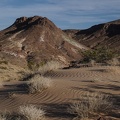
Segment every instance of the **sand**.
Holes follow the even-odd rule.
[[[114,104],[117,106],[114,110],[114,114],[109,116],[113,118],[119,119],[120,111],[120,75],[119,71],[108,66],[109,67],[90,67],[82,68],[62,69],[53,71],[46,74],[46,77],[50,77],[52,80],[52,86],[47,89],[42,91],[39,93],[32,94],[28,94],[25,90],[24,87],[19,87],[19,85],[23,84],[27,81],[21,81],[3,82],[4,86],[1,86],[0,91],[0,110],[3,111],[17,111],[20,105],[33,104],[38,106],[42,106],[42,107],[46,112],[46,119],[49,120],[59,120],[57,119],[64,120],[69,120],[73,119],[73,115],[69,114],[67,110],[69,106],[69,104],[79,99],[82,94],[85,94],[89,92],[99,92],[105,94],[111,95],[115,102]]]

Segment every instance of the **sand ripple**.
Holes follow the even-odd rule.
[[[25,104],[33,104],[37,105],[46,104],[59,104],[72,102],[79,99],[82,94],[89,91],[90,92],[99,91],[103,92],[103,93],[108,91],[108,93],[113,94],[120,94],[120,90],[119,87],[117,88],[119,89],[115,91],[115,87],[110,89],[109,85],[113,86],[120,86],[119,76],[120,74],[105,72],[104,71],[105,68],[85,68],[81,69],[81,68],[79,69],[60,70],[53,71],[55,72],[48,72],[50,73],[46,74],[46,77],[51,77],[53,80],[53,85],[49,88],[45,90],[43,90],[39,93],[34,94],[20,93],[16,93],[10,97],[2,95],[0,97],[0,108],[2,111],[7,110],[13,110],[13,111],[17,110],[20,105]],[[101,88],[99,87],[103,87],[103,89]]]

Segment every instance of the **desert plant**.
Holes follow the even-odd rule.
[[[38,64],[34,55],[28,55],[27,58],[27,65],[30,70],[34,71],[38,70],[39,66],[39,64]]]
[[[85,62],[90,62],[90,60],[94,60],[99,63],[102,63],[107,61],[110,60],[116,56],[118,55],[114,53],[115,52],[106,47],[100,47],[92,50],[82,51],[84,52],[82,52],[84,60],[83,58],[84,63]]]
[[[17,95],[13,92],[8,92],[8,98],[12,98],[16,96]]]
[[[9,111],[1,111],[0,114],[0,120],[10,120],[8,119],[11,114]]]
[[[4,111],[3,113],[3,110],[0,114],[0,120],[28,120],[27,117],[18,112],[14,112]]]
[[[0,88],[3,87],[3,83],[4,82],[0,81]]]
[[[120,74],[120,67],[118,66],[110,66],[108,67],[103,71],[112,73],[116,74]]]
[[[116,58],[114,58],[106,62],[110,65],[113,66],[119,66],[120,65],[120,61]]]
[[[0,114],[0,120],[7,120],[5,115],[4,114]]]
[[[48,62],[42,66],[40,67],[38,71],[43,75],[47,72],[53,70],[58,69],[63,67],[63,66],[60,62],[56,61],[50,61]]]
[[[100,94],[96,93],[89,93],[80,97],[80,101],[78,101],[70,105],[69,112],[76,115],[79,118],[83,120],[85,120],[89,118],[89,119],[93,117],[98,115],[98,114],[108,112],[111,110],[112,106],[113,106],[111,100],[110,102],[110,97],[108,95],[104,95],[99,93]]]
[[[90,66],[92,67],[95,66],[95,62],[96,64],[95,60],[90,60],[89,65]]]
[[[4,60],[1,61],[0,59],[0,64],[6,64],[7,66],[8,62]]]
[[[25,116],[28,120],[43,120],[44,119],[45,111],[40,108],[38,108],[34,105],[24,105],[19,107],[19,112],[20,114]]]
[[[28,83],[28,89],[30,93],[40,92],[42,90],[47,88],[51,86],[51,82],[52,83],[50,78],[44,77],[38,74],[37,74],[31,78]]]

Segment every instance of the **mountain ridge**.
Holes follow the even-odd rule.
[[[37,16],[33,16],[35,17],[28,17],[30,18],[25,17],[21,17],[17,19],[16,20],[11,26],[1,31],[0,32],[0,51],[1,56],[5,57],[5,59],[6,59],[14,64],[24,65],[24,66],[30,62],[31,64],[35,64],[37,65],[42,63],[40,62],[46,62],[51,60],[55,60],[60,61],[66,63],[68,63],[73,60],[80,59],[81,57],[80,53],[78,52],[82,49],[88,49],[88,48],[72,39],[73,38],[70,38],[59,28],[51,21],[45,17]]]
[[[112,48],[110,49],[116,48],[114,49],[120,52],[120,38],[119,40],[120,36],[120,19],[119,19],[117,20],[116,20],[109,22],[96,25],[93,26],[87,29],[81,30],[63,30],[68,36],[78,41],[82,44],[83,44],[88,47],[93,48],[95,48],[99,46],[106,46]]]

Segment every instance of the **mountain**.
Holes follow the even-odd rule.
[[[70,37],[80,42],[80,43],[85,45],[91,48],[94,48],[100,46],[107,46],[120,52],[120,20],[118,20],[110,22],[97,25],[93,26],[88,29],[82,30],[64,30],[65,33]]]
[[[57,28],[55,24],[51,21],[45,17],[35,16],[33,17],[28,17],[30,18],[24,17],[18,18],[11,26],[1,31],[0,32],[0,57],[4,58],[5,60],[10,62],[10,63],[22,66],[25,66],[29,64],[37,66],[37,65],[41,65],[48,61],[55,60],[62,61],[60,62],[68,63],[73,60],[79,59],[81,56],[79,52],[82,49],[88,49],[85,46],[77,42],[68,36],[59,28]]]

